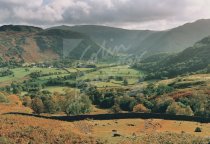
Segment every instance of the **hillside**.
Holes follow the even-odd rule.
[[[167,77],[172,77],[183,74],[195,72],[201,70],[207,71],[208,73],[208,66],[210,63],[209,56],[210,58],[210,36],[209,36],[194,44],[194,46],[188,48],[181,52],[177,54],[169,55],[158,55],[149,57],[138,64],[133,66],[146,71],[150,73],[150,77],[156,78]]]
[[[148,144],[152,143],[156,144],[163,143],[167,143],[169,140],[173,143],[184,143],[188,144],[195,143],[208,143],[209,139],[207,138],[210,127],[209,123],[199,123],[195,122],[179,121],[156,119],[129,119],[107,120],[90,120],[75,121],[73,122],[50,119],[50,115],[46,116],[41,114],[42,117],[35,115],[31,115],[33,111],[29,108],[24,106],[16,95],[8,95],[9,99],[10,99],[9,103],[0,103],[0,144],[13,144],[18,143],[22,144],[29,143],[41,144],[48,143],[52,143],[67,144],[65,143],[79,144],[83,143],[90,144],[107,144],[111,143],[116,144],[123,144],[132,143],[136,144],[143,143]],[[120,135],[119,137],[112,137],[112,130],[117,130]],[[202,132],[198,133],[194,132],[195,128],[199,126],[202,128]],[[146,128],[146,124],[148,125]]]
[[[188,23],[173,29],[171,29],[164,31],[160,31],[138,30],[128,30],[116,28],[102,26],[86,25],[76,26],[70,27],[66,26],[54,27],[61,29],[71,30],[84,33],[88,35],[97,43],[113,50],[114,49],[118,48],[120,52],[125,52],[131,54],[140,54],[146,51],[148,56],[155,53],[164,52],[178,52],[183,50],[187,47],[191,47],[194,43],[207,36],[210,35],[210,20],[208,19],[204,20],[204,19],[192,23]]]
[[[1,48],[0,57],[5,61],[14,60],[14,61],[36,62],[57,59],[67,57],[75,59],[90,59],[96,53],[98,58],[102,57],[102,52],[106,54],[107,52],[94,42],[87,36],[83,34],[77,32],[73,32],[69,30],[61,30],[57,29],[51,30],[44,30],[40,28],[27,26],[18,26],[9,25],[0,27],[0,50]]]

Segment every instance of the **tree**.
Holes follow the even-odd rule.
[[[111,108],[114,104],[114,97],[106,97],[102,99],[101,100],[99,106],[102,108]]]
[[[128,85],[128,80],[126,79],[123,80],[123,85],[126,86]]]
[[[84,95],[81,94],[77,95],[77,97],[71,93],[67,93],[68,97],[66,97],[65,109],[65,113],[68,115],[76,115],[88,113],[91,111],[91,102],[88,96]]]
[[[49,98],[46,98],[43,102],[45,109],[44,111],[47,113],[51,113],[52,114],[56,112],[57,111],[56,104],[57,103],[54,103],[53,99],[51,97],[47,97]]]
[[[188,106],[182,105],[184,104],[177,102],[179,103],[176,102],[174,102],[167,108],[166,113],[170,114],[179,115],[184,115],[193,116],[194,114],[190,107]]]
[[[82,107],[81,112],[84,113],[89,113],[91,110],[91,105],[92,107],[91,101],[88,96],[87,96],[83,94],[80,95],[81,99]]]
[[[78,101],[73,101],[71,102],[66,105],[66,109],[65,112],[68,116],[71,115],[78,115],[82,113],[81,110],[82,112],[82,103]]]
[[[156,90],[156,95],[162,95],[166,93],[169,93],[173,91],[173,88],[169,86],[162,84],[158,85],[158,86]]]
[[[42,114],[40,113],[44,112],[44,105],[41,99],[37,97],[33,99],[31,105],[32,110],[33,108],[34,113],[38,114]]]
[[[23,105],[27,107],[31,107],[31,105],[32,101],[30,96],[24,96],[23,100],[21,101],[23,101]]]
[[[134,105],[133,112],[141,112],[146,113],[150,111],[142,104],[139,104],[135,106]]]
[[[150,96],[154,94],[155,92],[155,87],[154,83],[149,83],[145,89],[143,89],[143,93],[148,96]]]
[[[169,105],[174,102],[173,98],[164,96],[163,96],[159,98],[158,98],[154,101],[154,105],[155,105],[152,110],[153,112],[160,113],[165,113]]]
[[[134,106],[135,106],[137,102],[136,101],[133,97],[125,96],[124,96],[120,98],[119,101],[119,105],[122,110],[127,111],[132,111]]]
[[[92,102],[92,103],[97,105],[100,104],[100,101],[102,97],[102,94],[98,91],[96,87],[91,86],[89,87],[85,90],[86,96],[87,94],[90,98]]]

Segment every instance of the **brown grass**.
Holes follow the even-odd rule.
[[[84,143],[89,144],[101,144],[105,143],[110,144],[118,144],[116,143],[125,144],[151,144],[149,143],[160,144],[169,142],[172,143],[184,143],[188,144],[195,142],[200,142],[201,144],[206,142],[205,138],[209,136],[210,128],[210,124],[204,124],[192,122],[165,120],[151,119],[153,120],[133,119],[111,120],[105,120],[101,121],[97,120],[87,120],[74,122],[70,122],[47,119],[29,116],[16,115],[8,114],[3,114],[10,112],[18,112],[31,113],[32,110],[23,106],[20,101],[16,95],[8,96],[10,100],[10,104],[0,104],[0,143],[2,144],[3,142],[24,144],[28,143],[39,144],[53,143],[62,144],[80,144]],[[112,137],[112,130],[117,130],[121,137]],[[202,130],[202,132],[196,134],[194,131],[196,127],[200,127]],[[144,125],[147,124],[147,127]]]

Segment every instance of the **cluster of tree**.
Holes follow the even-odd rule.
[[[89,87],[85,89],[85,93],[89,96],[94,105],[97,105],[102,108],[112,108],[114,112],[115,111],[133,111],[133,109],[136,105],[141,104],[143,104],[148,110],[149,112],[154,106],[154,102],[149,100],[147,100],[153,96],[159,96],[168,93],[172,92],[174,90],[170,86],[160,85],[157,86],[150,84],[140,93],[141,94],[137,93],[131,96],[127,94],[125,90],[124,91],[120,89],[121,90],[111,90],[103,92],[104,91],[100,91],[95,87]],[[138,95],[144,95],[142,96],[138,97],[140,96]]]
[[[75,93],[75,91],[67,90],[66,89],[65,94],[53,93],[55,94],[53,94],[47,91],[44,91],[36,93],[29,93],[29,95],[28,96],[24,96],[23,101],[23,105],[28,106],[26,107],[31,107],[36,114],[45,113],[51,113],[51,114],[55,113],[64,112],[68,115],[76,115],[88,113],[91,111],[91,103],[90,99],[86,95],[79,93]]]
[[[173,92],[173,88],[169,86],[160,84],[160,85],[155,86],[154,84],[150,84],[142,90],[141,91],[137,91],[137,93],[132,94],[132,95],[121,90],[112,90],[100,91],[95,87],[90,87],[86,88],[85,93],[89,96],[91,100],[94,105],[97,105],[102,108],[109,108],[114,112],[116,113],[122,111],[146,112],[159,113],[165,113],[179,115],[186,115],[193,116],[191,115],[210,117],[210,103],[209,96],[204,94],[194,95],[188,96],[188,95],[174,99],[171,95],[167,94]]]
[[[3,60],[0,56],[0,67],[3,68],[3,67],[12,68],[21,67],[24,62],[24,60],[20,59],[22,60],[18,60],[14,57],[10,58],[11,59],[7,61]]]
[[[33,72],[29,74],[31,78],[37,78],[45,76],[58,75],[63,73],[61,72],[54,72],[44,73],[41,71],[35,71],[37,72]]]
[[[1,88],[1,90],[6,91],[8,93],[19,94],[23,91],[28,92],[35,92],[39,91],[45,87],[45,85],[44,84],[34,80],[25,80],[27,81],[22,82],[24,83],[12,82],[10,86],[8,86]]]
[[[12,71],[9,69],[3,69],[1,70],[0,71],[0,77],[2,77],[12,75],[14,74],[13,71]]]
[[[188,97],[182,97],[177,100],[179,102],[185,105],[186,106],[191,107],[192,110],[195,116],[201,116],[210,117],[210,96],[207,94],[199,93],[201,94],[197,93],[194,93],[196,94],[192,94],[192,96]]]
[[[97,66],[93,64],[77,64],[77,66],[75,67],[80,68],[97,68]]]
[[[173,87],[167,85],[161,84],[157,85],[157,86],[153,83],[149,83],[146,88],[143,89],[143,94],[147,96],[158,96],[168,93],[172,92],[174,89]]]

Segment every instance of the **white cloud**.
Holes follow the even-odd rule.
[[[210,0],[102,0],[35,0],[0,0],[0,13],[1,11],[0,20],[0,24],[6,24],[10,23],[15,24],[26,24],[47,26],[63,24],[67,24],[71,25],[78,24],[100,24],[113,26],[134,29],[155,29],[157,30],[170,28],[187,22],[192,21],[203,18],[210,18],[210,8],[209,10]]]

